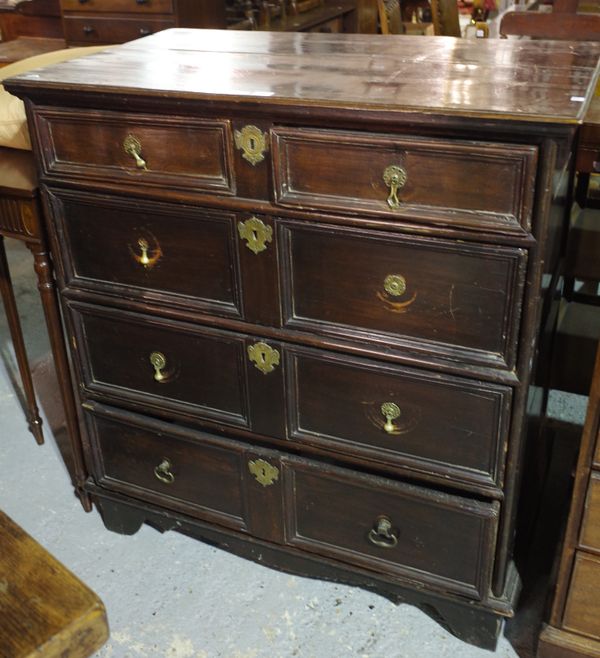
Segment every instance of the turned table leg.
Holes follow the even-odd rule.
[[[26,242],[26,245],[32,253],[34,260],[34,266],[38,279],[38,286],[44,312],[59,385],[64,407],[66,424],[73,456],[74,470],[73,476],[77,495],[86,511],[91,511],[92,507],[91,500],[84,488],[87,472],[79,439],[79,428],[66,351],[63,338],[61,317],[54,282],[52,266],[47,249],[43,244]]]
[[[6,314],[25,396],[26,406],[26,413],[29,429],[35,438],[36,442],[40,445],[44,443],[42,428],[42,422],[37,404],[24,341],[14,295],[4,247],[4,237],[0,234],[0,291]]]

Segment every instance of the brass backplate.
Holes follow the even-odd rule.
[[[261,485],[265,487],[274,484],[279,478],[279,471],[276,467],[261,459],[249,461],[248,466],[250,472]]]
[[[387,293],[392,296],[399,296],[403,295],[406,291],[406,279],[401,275],[397,275],[391,274],[385,277],[384,284],[384,288]]]
[[[267,249],[267,243],[272,243],[272,236],[273,232],[272,227],[267,225],[257,217],[254,216],[243,222],[238,222],[238,231],[242,239],[246,241],[246,245],[255,255]]]
[[[239,131],[237,129],[234,134],[236,148],[242,151],[242,157],[254,166],[264,160],[264,153],[268,150],[267,137],[259,128],[253,125],[247,125]]]

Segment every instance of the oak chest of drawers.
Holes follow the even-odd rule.
[[[219,28],[225,26],[225,0],[60,0],[64,35],[68,46],[80,46],[90,44],[114,44],[129,41],[167,29],[177,27],[200,28]]]
[[[81,418],[79,495],[96,503],[108,528],[133,533],[144,521],[183,531],[278,568],[357,584],[420,605],[462,638],[485,647],[493,647],[503,618],[511,616],[520,581],[511,556],[527,422],[541,408],[536,363],[556,268],[571,143],[594,82],[599,46],[564,44],[469,43],[451,39],[380,38],[355,35],[300,35],[172,30],[95,56],[13,79],[6,86],[26,99],[48,217]]]

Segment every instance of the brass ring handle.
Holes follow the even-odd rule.
[[[398,543],[398,536],[393,532],[391,520],[385,516],[381,516],[376,519],[376,525],[368,532],[368,540],[377,547],[389,549],[390,548],[394,548]]]
[[[392,402],[386,402],[381,405],[381,414],[385,417],[386,421],[384,425],[384,429],[387,433],[392,434],[398,429],[394,426],[393,421],[398,418],[401,414],[401,410],[397,404]]]
[[[390,165],[383,171],[383,179],[386,186],[390,188],[390,193],[387,199],[387,202],[390,208],[395,209],[399,208],[401,204],[397,196],[398,190],[402,188],[405,184],[407,179],[407,173],[405,169],[397,165]]]
[[[166,484],[171,484],[175,481],[175,477],[171,470],[172,465],[169,459],[163,458],[160,464],[154,468],[154,473],[156,478],[162,482]]]
[[[125,153],[126,153],[134,158],[136,165],[138,169],[147,170],[147,165],[145,160],[141,157],[142,149],[141,142],[137,138],[130,134],[124,139],[123,146]]]
[[[155,368],[154,378],[157,382],[161,382],[165,380],[167,376],[161,371],[166,367],[167,363],[166,358],[161,352],[152,352],[149,358],[151,365]]]

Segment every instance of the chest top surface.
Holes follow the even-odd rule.
[[[110,95],[140,95],[164,98],[198,98],[327,108],[361,109],[560,123],[577,123],[583,120],[597,78],[600,43],[491,40],[464,40],[447,37],[395,37],[376,35],[300,33],[290,34],[232,31],[172,29],[90,56],[21,75],[7,83],[8,89],[27,97],[40,90]]]

